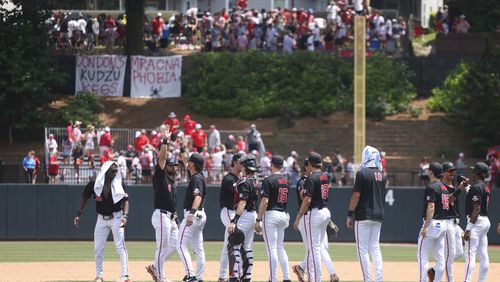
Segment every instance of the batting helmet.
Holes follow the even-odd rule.
[[[232,245],[239,245],[243,243],[245,239],[245,235],[244,234],[240,229],[236,228],[235,228],[234,232],[230,234],[229,233],[228,240],[229,244]]]
[[[252,171],[256,171],[258,170],[258,166],[255,157],[250,153],[248,154],[247,154],[241,158],[240,163],[247,169]]]

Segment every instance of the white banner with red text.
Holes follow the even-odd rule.
[[[117,55],[96,55],[90,56],[84,55],[76,57],[75,94],[82,91],[91,92],[95,93],[100,96],[123,96],[123,88],[125,76],[127,56]]]
[[[152,98],[166,98],[181,97],[181,82],[182,56],[157,57],[131,56],[131,97]]]

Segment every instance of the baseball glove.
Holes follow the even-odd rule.
[[[240,229],[236,228],[232,234],[229,234],[228,239],[229,244],[234,246],[235,245],[239,245],[243,243],[245,239],[245,235],[244,234]]]
[[[338,227],[334,222],[330,220],[329,224],[327,226],[327,234],[330,239],[333,239],[337,237],[339,232],[339,228]]]

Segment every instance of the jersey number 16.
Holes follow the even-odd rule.
[[[278,197],[277,201],[279,202],[277,203],[285,203],[287,202],[287,198],[288,188],[279,188]]]

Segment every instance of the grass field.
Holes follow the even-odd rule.
[[[69,242],[0,242],[0,262],[13,262],[66,261],[93,261],[93,242]],[[413,245],[382,244],[382,252],[384,261],[403,262],[416,262],[417,246]],[[129,258],[131,261],[151,260],[155,250],[155,242],[126,242]],[[334,243],[330,245],[329,251],[331,256],[334,261],[357,261],[355,245],[351,243]],[[302,243],[287,242],[285,246],[290,261],[301,261],[304,255],[304,247]],[[206,261],[219,261],[222,242],[205,242]],[[255,242],[254,255],[256,260],[268,260],[263,242]],[[104,255],[107,260],[118,260],[118,256],[116,253],[113,242],[107,242]],[[490,246],[489,250],[490,262],[500,262],[500,247],[496,246]],[[178,260],[176,255],[171,259]]]

